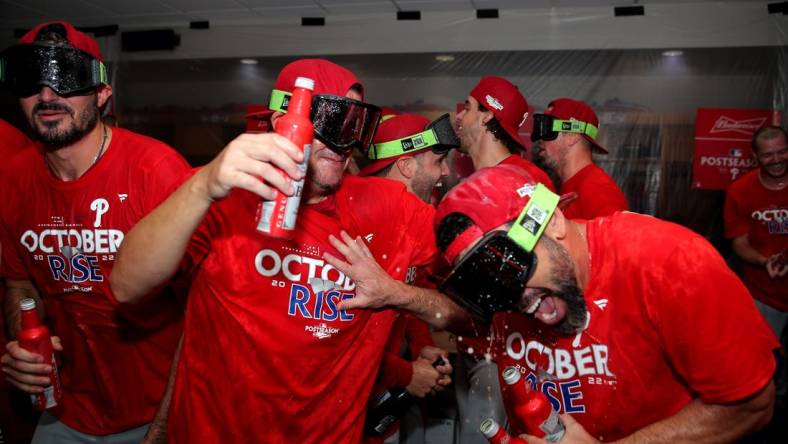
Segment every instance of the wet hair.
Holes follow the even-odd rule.
[[[52,23],[40,29],[36,35],[35,41],[48,43],[66,46],[70,46],[67,37],[67,32],[64,26],[59,23]]]
[[[500,124],[500,122],[493,116],[489,121],[485,123],[485,126],[490,133],[508,149],[512,154],[523,150],[523,146],[512,138],[504,129]],[[478,107],[479,111],[484,112],[488,112],[490,111],[479,102]]]
[[[474,224],[473,220],[464,214],[455,212],[448,215],[441,220],[436,230],[436,240],[438,249],[443,253],[453,241],[461,234]]]
[[[752,138],[751,142],[753,153],[757,154],[759,150],[758,142],[761,140],[771,140],[777,138],[781,134],[788,141],[788,134],[785,129],[779,126],[772,125],[768,125],[762,127],[755,132]]]

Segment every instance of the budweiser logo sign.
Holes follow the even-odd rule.
[[[725,116],[720,116],[715,122],[709,132],[710,134],[729,131],[751,136],[755,133],[755,131],[765,124],[767,118],[763,117],[740,120],[736,120]]]

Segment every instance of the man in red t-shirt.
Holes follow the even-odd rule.
[[[25,298],[35,299],[53,336],[53,344],[60,357],[59,372],[63,395],[57,406],[43,413],[32,442],[128,442],[141,440],[164,391],[166,377],[181,329],[182,308],[173,296],[157,298],[156,304],[122,308],[112,297],[108,281],[118,247],[129,229],[166,197],[188,171],[188,164],[175,151],[158,141],[103,124],[98,116],[112,94],[97,42],[65,22],[49,22],[36,27],[0,55],[4,66],[4,84],[19,98],[21,107],[39,143],[9,161],[0,176],[3,198],[0,207],[0,240],[3,246],[1,272],[7,283],[5,318],[8,331],[13,338],[20,329],[20,301]],[[28,393],[39,393],[49,384],[49,364],[39,363],[42,357],[22,349],[16,341],[10,341],[2,358],[3,370],[11,384]],[[30,66],[41,68],[39,72],[30,72]]]
[[[479,82],[471,91],[465,101],[464,109],[456,115],[457,132],[461,142],[459,150],[471,157],[475,170],[500,164],[512,164],[517,165],[529,172],[538,182],[543,183],[551,190],[555,190],[552,180],[545,172],[520,154],[525,151],[525,145],[517,132],[528,119],[528,104],[517,86],[502,77],[487,76],[481,78]]]
[[[765,126],[754,134],[752,141],[753,152],[760,167],[749,172],[728,186],[724,210],[725,236],[732,240],[733,250],[743,263],[743,278],[759,309],[778,337],[784,338],[786,322],[788,318],[788,138],[784,129],[776,126]],[[778,379],[778,392],[785,393],[784,375]]]
[[[29,441],[34,429],[36,416],[34,417],[27,397],[23,398],[12,393],[4,377],[0,382],[0,435],[9,443]],[[0,119],[0,168],[4,167],[12,158],[31,143],[27,136],[14,126],[4,120]],[[5,335],[4,318],[0,315],[0,350],[4,350],[7,340]],[[0,275],[0,308],[4,299],[5,286]],[[5,198],[5,190],[0,190],[0,200]]]
[[[183,341],[170,408],[168,435],[171,442],[360,442],[366,406],[396,313],[392,310],[370,311],[339,310],[339,302],[353,298],[358,288],[352,280],[325,261],[324,256],[340,254],[329,241],[345,231],[356,237],[351,242],[364,243],[393,279],[404,280],[409,270],[430,264],[436,257],[433,232],[421,228],[429,224],[435,210],[394,181],[343,175],[353,147],[369,147],[381,110],[363,102],[363,84],[348,70],[325,60],[303,59],[286,65],[277,77],[269,104],[272,127],[276,128],[298,76],[314,79],[313,111],[321,113],[315,120],[315,135],[308,158],[288,140],[277,134],[243,134],[230,143],[213,161],[200,169],[127,235],[110,281],[117,300],[136,301],[178,272],[192,274]],[[289,195],[295,192],[290,180],[305,179],[301,204],[292,240],[269,237],[256,229],[256,215],[262,200],[273,198],[273,188]],[[308,164],[306,178],[299,163]]]
[[[602,154],[609,152],[596,141],[598,135],[599,121],[593,110],[584,102],[566,98],[560,98],[551,102],[542,114],[537,114],[534,119],[534,128],[531,136],[534,143],[534,159],[537,164],[560,179],[560,195],[575,193],[577,197],[565,207],[564,214],[568,219],[591,219],[601,216],[608,216],[615,212],[628,210],[628,204],[624,194],[612,178],[603,170],[593,163],[592,151]]]
[[[556,191],[553,182],[546,172],[522,155],[526,150],[518,131],[529,117],[528,104],[518,87],[502,77],[484,76],[471,91],[465,101],[464,109],[456,115],[457,131],[461,141],[460,151],[470,155],[475,170],[502,164],[516,165],[526,170],[539,182],[544,184],[551,190]],[[490,359],[491,351],[489,338],[472,336],[458,336],[458,349],[460,356],[457,367],[458,375],[467,375],[463,378],[455,378],[460,412],[460,426],[461,442],[485,442],[478,431],[480,423],[489,416],[503,422],[503,404],[495,396],[498,392],[495,368]],[[491,394],[476,387],[491,387]]]
[[[542,390],[567,427],[562,443],[609,441],[642,442],[654,437],[665,442],[694,442],[714,437],[715,441],[731,442],[763,426],[771,418],[775,391],[771,378],[776,364],[772,353],[778,344],[753,305],[745,287],[707,241],[683,227],[638,214],[623,212],[585,222],[568,220],[557,206],[559,197],[540,186],[522,169],[506,165],[480,170],[449,192],[439,205],[435,220],[438,246],[454,269],[440,287],[482,320],[492,319],[492,336],[499,353],[496,357],[500,370],[511,365],[519,369],[525,382]],[[354,279],[359,289],[355,299],[342,302],[341,308],[398,306],[412,310],[439,327],[458,323],[454,315],[466,316],[450,300],[422,289],[406,287],[385,277],[359,246],[348,243],[343,247],[347,262],[335,264]],[[542,444],[546,441],[527,435],[528,442]]]
[[[447,114],[432,122],[422,116],[414,114],[390,114],[383,116],[368,153],[370,163],[360,170],[359,175],[381,177],[402,183],[412,193],[425,202],[429,202],[436,188],[448,173],[446,158],[449,151],[459,145]],[[397,319],[389,339],[376,386],[373,390],[373,397],[386,396],[383,389],[396,388],[404,389],[412,395],[421,398],[440,390],[450,383],[451,365],[446,365],[433,368],[433,362],[440,356],[448,364],[448,353],[434,345],[428,325],[423,321],[402,312]],[[411,409],[403,420],[399,439],[420,442],[424,440],[423,418],[420,414],[420,404]],[[408,342],[411,361],[401,357],[404,339]],[[415,269],[405,283],[412,284],[416,282]],[[366,442],[383,442],[381,437],[366,437]],[[419,279],[419,284],[428,284],[425,279]],[[395,431],[391,426],[390,433]]]

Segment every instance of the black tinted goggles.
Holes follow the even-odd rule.
[[[329,95],[316,95],[312,97],[311,113],[310,117],[314,125],[315,137],[331,149],[340,154],[344,154],[356,148],[365,153],[372,141],[382,113],[381,109],[377,106],[345,97]],[[274,89],[269,104],[269,108],[275,111],[286,112],[289,101],[290,93]]]
[[[477,317],[488,322],[495,312],[513,309],[520,299],[537,263],[536,255],[525,250],[509,237],[505,231],[494,231],[484,236],[460,261],[440,286],[441,291],[447,294]]]
[[[440,290],[447,294],[476,317],[486,322],[490,321],[496,311],[515,310],[537,265],[537,257],[533,252],[536,244],[542,235],[558,204],[560,198],[540,183],[531,189],[523,192],[529,193],[531,197],[508,231],[496,230],[485,235],[463,256],[440,286]]]
[[[4,84],[17,97],[28,97],[38,93],[43,86],[47,86],[61,96],[67,96],[83,94],[91,91],[102,84],[108,84],[107,70],[104,64],[83,51],[68,47],[32,44],[14,45],[0,53],[0,83]]]
[[[449,114],[444,114],[430,123],[425,130],[419,133],[410,135],[404,138],[386,142],[372,144],[369,149],[368,157],[373,160],[383,159],[398,156],[416,150],[421,150],[430,147],[435,154],[442,154],[448,152],[451,148],[456,148],[460,146],[460,142],[453,129]]]
[[[557,119],[552,116],[543,114],[534,114],[534,126],[531,135],[532,143],[541,140],[550,141],[555,140],[560,132],[570,132],[582,134],[589,136],[592,140],[596,140],[598,132],[598,128],[592,124],[576,120],[565,120]]]

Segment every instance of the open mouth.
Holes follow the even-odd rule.
[[[525,295],[526,302],[522,306],[525,308],[521,310],[523,313],[531,315],[548,325],[553,325],[560,321],[565,311],[560,298],[554,295],[547,289],[526,288]]]
[[[766,165],[764,168],[774,175],[778,175],[786,170],[786,164],[785,162],[781,162],[779,163],[772,164],[770,165]]]

